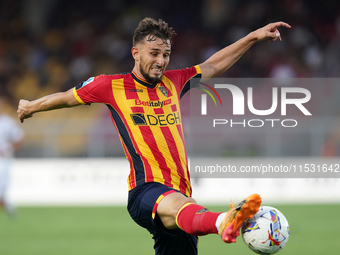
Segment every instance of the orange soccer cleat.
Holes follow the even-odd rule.
[[[230,203],[230,210],[228,211],[221,224],[220,227],[219,235],[221,235],[223,241],[227,243],[236,243],[236,237],[239,236],[240,229],[242,225],[247,219],[252,218],[258,211],[262,201],[260,195],[254,194],[248,197],[238,204],[236,208],[234,203]]]

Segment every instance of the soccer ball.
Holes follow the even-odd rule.
[[[273,207],[267,206],[261,206],[258,211],[254,216],[254,217],[244,222],[241,229],[242,237],[245,244],[253,251],[258,254],[272,254],[276,253],[284,248],[287,243],[289,238],[290,230],[288,222],[284,215],[280,211]]]

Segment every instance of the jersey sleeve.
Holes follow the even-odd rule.
[[[112,93],[111,79],[108,76],[104,75],[100,75],[98,76],[89,78],[87,81],[80,83],[74,88],[73,93],[75,97],[81,104],[102,103],[108,103],[109,101],[109,97]]]
[[[183,69],[177,70],[172,70],[167,72],[166,76],[172,81],[175,86],[177,91],[180,96],[180,98],[188,91],[192,88],[197,86],[197,82],[190,82],[190,80],[194,78],[198,78],[197,80],[198,82],[201,77],[201,70],[199,66],[200,65],[197,65],[190,68]]]

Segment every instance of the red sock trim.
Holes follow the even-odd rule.
[[[215,225],[217,218],[220,214],[220,213],[211,212],[206,208],[202,206],[196,204],[190,203],[186,203],[181,207],[177,213],[176,220],[177,225],[184,231],[188,233],[193,235],[200,236],[213,233],[218,233]]]

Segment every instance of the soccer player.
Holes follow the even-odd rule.
[[[20,147],[22,143],[24,134],[23,131],[13,118],[3,112],[3,101],[0,97],[0,208],[4,208],[8,215],[13,216],[15,212],[14,206],[10,202],[7,196],[7,192],[9,180],[10,161],[14,154]]]
[[[17,111],[19,119],[23,122],[38,112],[93,103],[103,103],[107,105],[114,124],[120,136],[121,142],[131,167],[128,179],[129,192],[128,205],[128,211],[135,222],[146,229],[153,235],[156,254],[197,254],[197,236],[213,233],[219,234],[224,242],[228,243],[235,242],[242,223],[256,213],[261,203],[261,196],[254,194],[245,199],[237,206],[231,204],[231,209],[226,213],[215,213],[197,204],[191,196],[191,189],[187,155],[183,134],[179,100],[190,88],[189,82],[193,77],[203,78],[215,77],[227,70],[255,43],[266,39],[270,41],[281,40],[280,34],[277,28],[281,26],[290,28],[289,24],[282,22],[272,23],[251,33],[233,44],[220,50],[204,62],[186,69],[165,71],[170,59],[173,31],[165,21],[145,18],[139,24],[135,31],[133,38],[132,56],[135,62],[132,72],[112,75],[101,75],[93,77],[71,89],[65,92],[52,94],[30,102],[26,100],[20,100]]]

